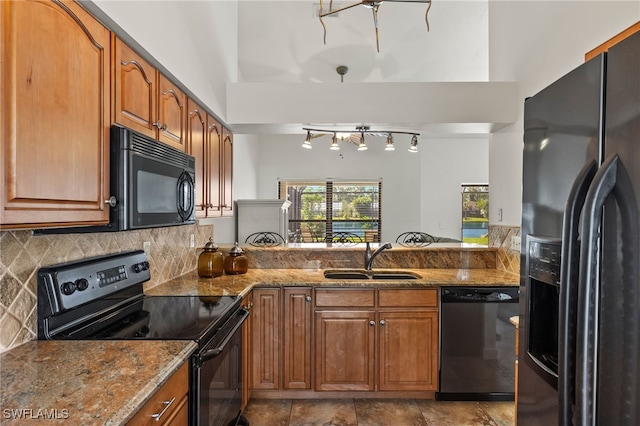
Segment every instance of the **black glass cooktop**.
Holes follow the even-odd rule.
[[[124,340],[137,339],[160,340],[193,340],[198,342],[209,339],[234,311],[240,303],[240,298],[236,296],[146,296],[123,305],[109,314],[100,316],[57,335],[57,339],[110,340]]]

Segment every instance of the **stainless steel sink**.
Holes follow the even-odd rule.
[[[374,271],[372,275],[371,274],[372,279],[397,280],[409,280],[418,279],[422,277],[417,274],[411,272],[403,271]]]
[[[362,280],[371,279],[365,270],[324,270],[324,277],[330,279],[339,279]]]
[[[394,270],[386,271],[368,271],[364,270],[324,270],[324,277],[328,279],[364,280],[374,279],[375,280],[412,280],[422,278],[419,274],[407,271],[392,271]]]

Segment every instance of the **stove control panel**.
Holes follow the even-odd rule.
[[[150,280],[149,263],[144,251],[136,250],[74,261],[70,263],[54,265],[42,268],[38,272],[38,284],[42,291],[47,295],[52,313],[55,314],[112,294],[137,284]]]

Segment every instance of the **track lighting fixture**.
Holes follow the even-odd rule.
[[[308,149],[312,149],[311,140],[311,133],[308,129],[306,138],[302,145],[302,147]]]
[[[368,126],[363,125],[356,127],[354,131],[320,129],[314,128],[303,128],[307,133],[306,138],[302,145],[305,148],[311,149],[311,139],[313,139],[327,135],[331,135],[331,139],[330,150],[340,150],[340,142],[347,142],[357,146],[358,151],[363,151],[369,149],[365,141],[365,136],[373,136],[386,138],[385,151],[395,151],[394,135],[410,135],[411,137],[409,152],[418,152],[418,139],[419,133],[400,131],[378,130],[373,130]]]
[[[418,152],[418,147],[417,149],[418,142],[417,135],[414,135],[411,140],[410,146],[408,149],[408,151],[413,153]]]

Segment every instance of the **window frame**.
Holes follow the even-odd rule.
[[[382,227],[382,178],[378,179],[278,179],[278,198],[291,201],[287,226],[290,242],[297,242],[306,243],[310,242],[321,243],[327,243],[336,242],[345,244],[363,242],[380,242]],[[341,193],[335,189],[345,185],[367,187],[378,187],[373,193],[377,195],[377,199],[372,203],[377,205],[377,218],[368,218],[362,219],[356,218],[340,219],[335,217],[334,210],[334,195]],[[302,209],[301,200],[291,200],[288,190],[289,186],[304,186],[311,186],[324,187],[325,191],[324,210],[325,214],[324,219],[304,219],[293,213],[296,205],[300,205],[300,210]],[[372,229],[361,228],[356,230],[342,231],[336,231],[335,223],[355,223],[372,224]],[[314,233],[308,226],[304,232],[302,224],[324,224],[323,231],[316,226]],[[349,237],[352,231],[361,236],[361,240]],[[363,195],[372,192],[362,190]],[[357,231],[362,231],[362,236]],[[299,194],[301,198],[304,192]]]

